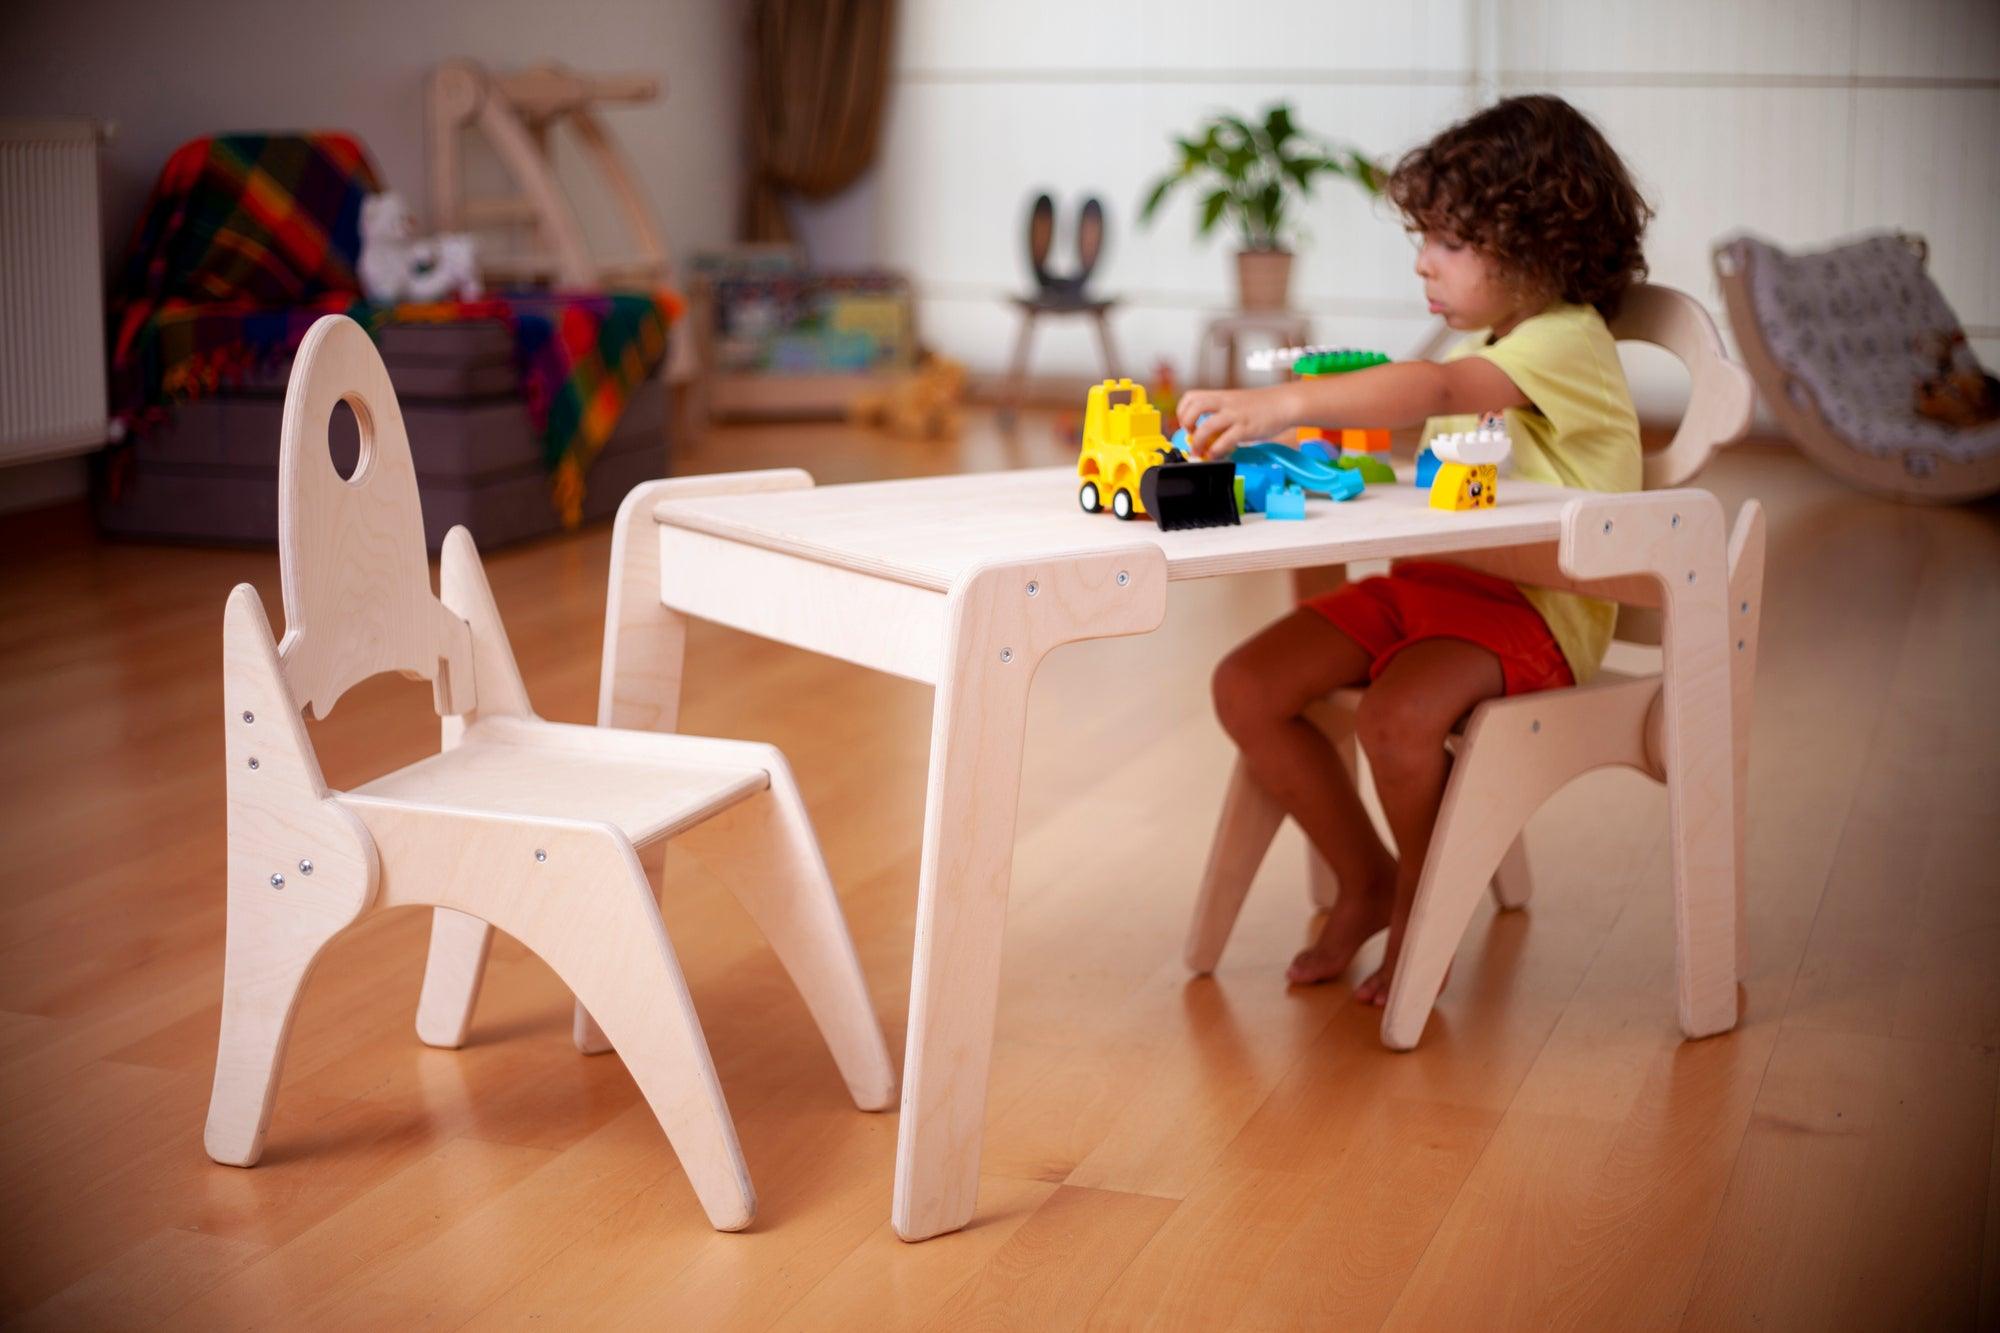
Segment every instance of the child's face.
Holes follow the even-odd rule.
[[[1420,236],[1415,272],[1423,281],[1430,312],[1443,318],[1448,326],[1457,330],[1491,329],[1517,322],[1522,315],[1523,294],[1512,285],[1492,259],[1478,250],[1445,237],[1426,234]]]

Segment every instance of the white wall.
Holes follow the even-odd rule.
[[[908,270],[918,281],[926,339],[982,371],[1003,366],[1015,327],[1004,297],[1028,284],[1022,232],[1027,200],[1046,187],[1067,204],[1095,190],[1112,210],[1112,242],[1100,287],[1128,301],[1117,328],[1129,361],[1143,372],[1164,355],[1184,374],[1201,319],[1232,302],[1227,242],[1193,243],[1186,200],[1140,231],[1135,216],[1146,183],[1169,162],[1168,136],[1219,106],[1248,112],[1284,96],[1307,127],[1389,159],[1499,92],[1553,89],[1598,118],[1659,209],[1647,248],[1657,278],[1717,303],[1707,255],[1715,237],[1747,225],[1787,245],[1810,246],[1868,227],[1903,226],[1931,237],[1934,272],[1991,365],[2000,364],[2000,151],[2000,4],[1993,0],[1695,0],[1647,5],[1581,0],[1269,0],[1225,20],[1208,0],[1026,0],[1005,7],[905,0],[889,117],[879,167],[849,195],[799,211],[808,244],[822,260],[870,259]],[[1426,327],[1407,243],[1389,212],[1336,180],[1307,209],[1312,240],[1295,274],[1295,303],[1315,315],[1317,337],[1405,351]],[[1046,334],[1034,356],[1037,374],[1089,374],[1097,360],[1083,329]],[[1678,383],[1651,361],[1633,368],[1642,407],[1670,407]]]
[[[7,0],[0,4],[0,115],[81,115],[117,123],[117,134],[104,151],[105,249],[111,273],[159,169],[175,146],[198,135],[235,130],[338,128],[355,132],[366,144],[387,184],[401,191],[421,216],[426,210],[423,79],[432,64],[466,55],[501,69],[554,59],[587,71],[650,73],[662,79],[666,96],[652,106],[610,109],[607,113],[677,254],[717,245],[733,238],[742,182],[741,94],[746,19],[736,0],[346,0],[316,3],[273,0]],[[580,205],[593,236],[614,235],[607,210],[587,195]],[[0,469],[0,511],[16,486]],[[50,485],[46,467],[34,479],[38,501]],[[61,464],[78,489],[79,463]]]
[[[463,55],[502,68],[554,59],[587,71],[644,72],[662,78],[666,96],[651,106],[613,109],[607,113],[677,251],[723,243],[733,235],[741,182],[740,85],[745,25],[734,0],[341,0],[337,3],[273,3],[269,0],[26,0],[0,8],[0,115],[73,114],[114,121],[118,132],[105,153],[107,248],[115,258],[166,155],[188,138],[222,131],[321,128],[350,129],[366,143],[386,183],[402,192],[421,216],[426,210],[423,87],[430,66]]]

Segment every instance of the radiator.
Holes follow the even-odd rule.
[[[88,451],[107,438],[104,302],[98,194],[100,126],[87,120],[0,120],[0,464]]]

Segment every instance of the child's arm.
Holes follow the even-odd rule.
[[[1249,390],[1193,390],[1182,395],[1177,406],[1180,424],[1188,429],[1195,456],[1223,457],[1240,444],[1269,439],[1297,425],[1395,428],[1418,424],[1433,416],[1476,414],[1529,405],[1529,401],[1503,369],[1483,357],[1469,356],[1445,363],[1398,362],[1324,378],[1311,378]],[[1209,418],[1196,427],[1195,422],[1206,413]]]

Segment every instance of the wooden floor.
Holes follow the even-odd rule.
[[[0,546],[0,785],[0,1319],[38,1327],[314,1327],[1031,1328],[1962,1328],[2000,1324],[2000,510],[1902,508],[1851,493],[1782,449],[1739,448],[1709,473],[1727,503],[1759,495],[1773,520],[1751,791],[1752,975],[1738,1032],[1685,1045],[1675,1029],[1663,792],[1632,773],[1598,773],[1562,792],[1530,828],[1539,895],[1522,915],[1478,914],[1421,1050],[1389,1054],[1343,986],[1287,991],[1280,970],[1308,930],[1297,836],[1284,835],[1215,978],[1189,980],[1178,949],[1229,754],[1206,706],[1205,671],[1224,648],[1286,606],[1278,577],[1175,585],[1161,633],[1067,648],[1044,666],[1033,706],[978,1221],[961,1234],[906,1247],[887,1225],[896,1117],[854,1112],[799,1000],[724,889],[670,855],[664,904],[762,1202],[751,1233],[713,1233],[617,1058],[574,1053],[565,998],[540,962],[503,942],[467,1050],[426,1050],[411,1029],[428,919],[389,913],[336,943],[308,990],[263,1163],[248,1172],[210,1164],[200,1143],[218,1016],[223,937],[220,628],[225,592],[247,579],[280,619],[272,554],[94,544],[77,513],[7,520]],[[927,689],[717,629],[696,627],[684,725],[782,745],[804,783],[891,1046],[901,1055],[930,702]],[[608,531],[497,553],[488,566],[531,693],[545,716],[588,722],[594,710]],[[1062,460],[1045,419],[1010,446],[977,421],[962,446],[889,446],[834,428],[741,429],[714,436],[689,470],[802,463],[824,480]],[[332,784],[348,785],[435,747],[426,687],[391,678],[356,692],[315,733]]]

